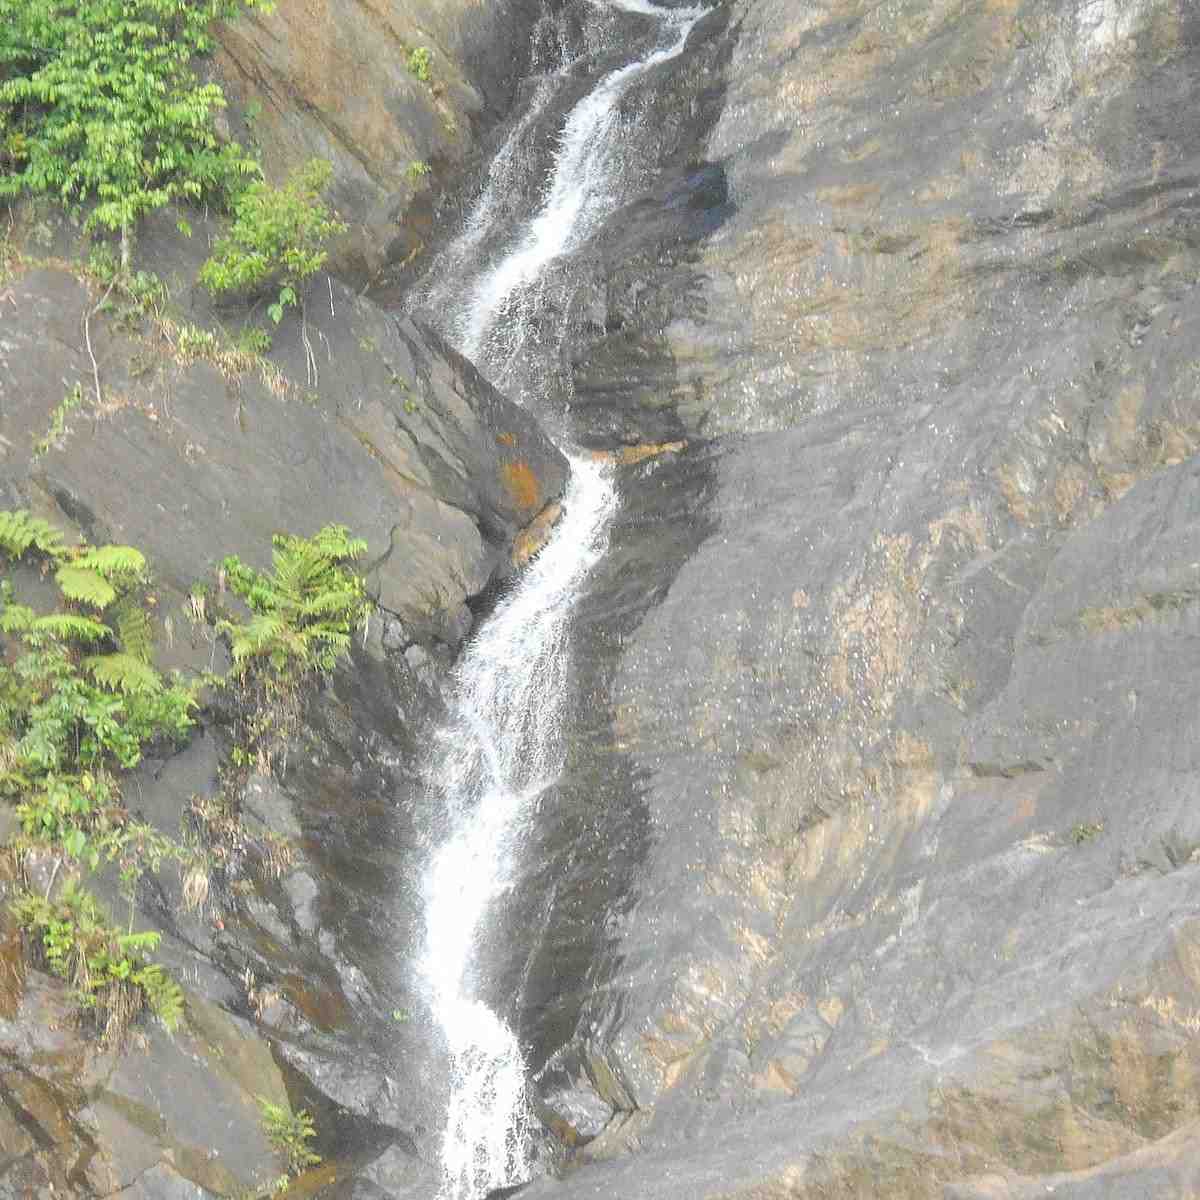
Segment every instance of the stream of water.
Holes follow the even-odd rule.
[[[512,1029],[477,997],[477,935],[484,918],[511,885],[521,833],[539,795],[555,782],[563,764],[562,719],[567,684],[569,620],[578,589],[603,551],[616,501],[613,483],[604,467],[567,447],[572,472],[563,515],[549,542],[470,643],[457,666],[450,716],[429,756],[429,789],[447,817],[448,838],[433,853],[424,883],[426,934],[420,965],[450,1058],[451,1091],[442,1146],[443,1200],[480,1200],[489,1190],[526,1179],[534,1168],[525,1061]],[[578,245],[619,202],[619,100],[638,77],[681,52],[700,9],[660,9],[644,0],[606,0],[604,6],[655,18],[661,27],[655,47],[636,60],[603,76],[566,116],[540,204],[501,257],[472,277],[465,269],[488,234],[492,209],[519,137],[537,113],[517,122],[458,241],[443,254],[437,298],[447,307],[454,342],[490,379],[503,382],[519,401],[538,390],[513,384],[522,323],[536,314],[538,282],[550,264]],[[554,89],[549,76],[533,92],[532,105],[542,111]]]

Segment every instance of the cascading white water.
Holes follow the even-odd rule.
[[[564,643],[571,603],[581,581],[602,552],[615,494],[610,480],[598,464],[577,460],[557,533],[530,566],[516,591],[483,627],[459,663],[453,720],[439,733],[434,784],[446,807],[453,832],[434,857],[426,881],[427,940],[422,965],[451,1056],[452,1089],[442,1151],[447,1197],[470,1200],[522,1175],[529,1168],[524,1059],[512,1031],[473,994],[470,969],[477,926],[492,903],[509,887],[513,841],[533,800],[554,781],[561,767],[560,718],[566,660]]]
[[[525,1096],[525,1063],[514,1033],[477,997],[473,972],[478,930],[493,903],[511,886],[514,850],[533,801],[558,778],[563,762],[561,724],[567,672],[566,640],[571,607],[581,584],[603,551],[616,501],[612,482],[604,468],[582,454],[568,454],[572,472],[561,519],[553,535],[511,593],[473,639],[457,667],[450,719],[439,734],[429,765],[429,789],[444,807],[451,833],[431,858],[425,881],[426,936],[420,964],[450,1057],[451,1092],[442,1147],[445,1200],[478,1200],[493,1188],[527,1178],[531,1165],[531,1121]],[[547,265],[583,240],[617,201],[613,178],[617,101],[638,76],[679,53],[702,10],[660,10],[643,0],[614,0],[609,6],[661,18],[665,42],[642,59],[606,75],[567,116],[542,205],[501,260],[467,286],[456,323],[459,347],[493,379],[508,377],[513,340],[493,336],[499,324],[512,324],[511,300],[534,289]],[[480,206],[443,260],[459,268],[482,238],[489,213]],[[479,206],[491,205],[492,189],[485,189]]]
[[[550,262],[580,244],[617,202],[610,181],[619,140],[614,137],[619,100],[637,77],[680,53],[692,28],[703,12],[699,9],[659,10],[644,0],[619,0],[609,6],[642,15],[652,13],[661,17],[674,38],[645,58],[610,73],[570,112],[559,138],[559,147],[544,202],[513,249],[475,283],[457,321],[459,349],[475,362],[505,357],[505,343],[486,345],[488,335],[496,333],[496,318],[514,295],[535,283]]]

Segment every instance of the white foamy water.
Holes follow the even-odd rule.
[[[562,765],[561,713],[567,663],[565,644],[571,602],[585,575],[602,554],[615,497],[610,477],[596,462],[574,458],[564,517],[552,539],[529,567],[516,590],[482,628],[458,665],[453,719],[440,734],[433,785],[446,806],[453,833],[434,855],[426,880],[427,943],[421,964],[451,1054],[452,1090],[442,1151],[447,1197],[470,1200],[527,1173],[529,1154],[524,1060],[514,1035],[474,994],[472,967],[477,927],[489,908],[509,888],[513,863],[512,845],[536,799],[557,777]]]
[[[558,779],[563,761],[562,719],[568,686],[568,632],[573,603],[588,572],[603,553],[617,497],[609,473],[588,456],[568,454],[572,473],[561,518],[551,538],[510,594],[474,636],[457,667],[449,720],[439,734],[429,760],[429,789],[443,806],[450,834],[433,855],[424,881],[426,934],[420,965],[450,1058],[451,1091],[442,1146],[443,1200],[480,1200],[489,1190],[525,1179],[531,1173],[533,1120],[526,1101],[524,1056],[512,1030],[478,998],[475,965],[480,927],[513,882],[520,839],[539,796]],[[618,100],[638,76],[679,53],[701,10],[659,10],[642,0],[615,0],[610,6],[661,18],[663,43],[641,60],[606,75],[567,116],[542,204],[503,257],[474,281],[459,285],[457,305],[442,284],[435,288],[457,312],[457,346],[492,378],[504,378],[517,340],[491,334],[528,316],[506,311],[516,293],[532,288],[551,261],[577,245],[614,204]],[[517,148],[512,139],[457,244],[442,259],[458,273],[488,229],[498,187]],[[538,92],[533,103],[545,105],[547,93]]]
[[[457,331],[459,348],[467,357],[480,362],[496,356],[497,350],[484,344],[488,334],[511,297],[535,282],[552,261],[581,243],[616,203],[611,186],[611,169],[619,147],[616,132],[619,99],[640,75],[678,55],[702,11],[698,9],[658,10],[640,0],[621,0],[609,6],[637,13],[651,12],[661,17],[672,39],[647,57],[607,74],[570,113],[561,132],[552,176],[542,204],[513,250],[476,282],[463,309]]]
[[[565,71],[565,66],[562,72],[544,77],[538,81],[528,106],[491,162],[483,189],[468,214],[461,232],[441,255],[437,265],[437,278],[429,288],[425,303],[433,308],[456,303],[461,286],[461,271],[471,263],[491,227],[495,213],[504,192],[516,186],[515,174],[519,169],[519,150],[531,127],[544,111]]]

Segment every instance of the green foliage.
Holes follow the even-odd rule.
[[[409,162],[405,172],[410,182],[415,183],[420,179],[430,173],[431,168],[427,162],[420,160],[415,160]]]
[[[123,933],[112,924],[96,899],[72,880],[67,882],[53,901],[26,890],[17,896],[11,907],[21,927],[38,938],[46,967],[72,985],[83,1008],[95,1011],[102,1022],[107,1040],[117,1040],[145,1004],[158,1016],[169,1030],[176,1029],[182,1017],[184,1005],[182,989],[156,964],[145,958],[161,940],[158,932]]]
[[[235,665],[243,671],[252,665],[265,665],[279,675],[297,675],[309,669],[329,670],[349,647],[352,630],[365,619],[370,607],[361,579],[344,568],[346,564],[364,555],[367,548],[366,540],[350,538],[345,526],[329,525],[310,538],[275,535],[272,572],[260,572],[231,555],[221,564],[229,588],[245,602],[252,613],[248,621],[223,620],[217,628],[228,634]]]
[[[236,349],[243,354],[252,355],[264,354],[271,348],[271,335],[265,330],[251,326],[245,326],[239,332],[236,339]]]
[[[293,172],[283,187],[277,188],[259,180],[248,185],[234,202],[234,221],[227,234],[218,240],[213,254],[200,269],[199,280],[214,295],[235,292],[252,292],[267,287],[278,288],[278,297],[268,310],[277,325],[287,305],[296,305],[301,285],[322,267],[327,257],[327,243],[347,229],[322,201],[321,194],[331,179],[332,167],[327,161],[315,159]]]
[[[145,1004],[172,1029],[182,1013],[182,990],[146,955],[154,949],[158,934],[132,932],[134,890],[141,874],[173,859],[188,876],[184,895],[202,895],[207,890],[194,854],[143,823],[131,821],[121,808],[115,772],[136,766],[149,742],[183,736],[192,725],[193,689],[176,682],[168,684],[151,664],[154,629],[138,595],[147,565],[141,553],[130,546],[66,547],[58,530],[24,512],[0,512],[0,553],[14,560],[33,550],[57,567],[55,577],[66,604],[85,604],[108,618],[66,609],[43,615],[15,601],[12,584],[0,579],[0,795],[13,801],[26,843],[49,848],[56,854],[93,870],[103,861],[118,864],[122,886],[130,902],[130,928],[125,934],[112,927],[91,894],[71,883],[54,900],[26,892],[14,906],[22,926],[38,936],[46,966],[72,984],[82,1005],[100,1017],[107,1037],[119,1036]]]
[[[19,558],[31,547],[49,557],[55,559],[65,557],[67,552],[60,532],[44,520],[32,516],[25,510],[0,511],[0,552],[14,558]]]
[[[66,392],[62,401],[56,406],[51,415],[51,424],[46,434],[34,444],[34,457],[39,458],[45,455],[53,445],[61,439],[65,431],[66,419],[72,411],[83,404],[83,385],[77,382],[72,389]]]
[[[408,69],[412,75],[422,82],[428,83],[431,79],[431,51],[425,47],[415,47],[408,51],[406,61]]]
[[[101,610],[107,608],[117,597],[120,589],[139,580],[145,571],[145,558],[133,547],[109,545],[92,549],[84,548],[72,556],[71,561],[59,567],[55,574],[56,581],[65,598]]]
[[[317,1136],[312,1116],[305,1110],[295,1113],[286,1105],[275,1104],[260,1094],[256,1099],[260,1109],[262,1128],[273,1149],[286,1160],[290,1174],[298,1174],[308,1167],[317,1165],[322,1161],[321,1156],[312,1151],[307,1142]]]
[[[113,692],[120,692],[126,695],[149,695],[161,692],[163,687],[161,676],[154,668],[136,656],[121,652],[87,656],[82,661],[83,666],[101,686]]]
[[[111,770],[136,766],[145,745],[162,737],[181,738],[192,724],[193,690],[176,682],[168,685],[149,662],[153,639],[151,622],[134,594],[145,573],[145,558],[129,546],[66,547],[59,531],[23,512],[0,512],[0,552],[17,559],[33,548],[58,565],[54,575],[65,600],[103,611],[112,606],[112,623],[68,608],[42,615],[14,601],[11,585],[0,582],[0,629],[8,650],[0,667],[0,794],[16,798],[26,833],[57,843],[75,829],[86,833],[107,801],[105,778]]]
[[[168,287],[155,273],[143,270],[131,271],[123,268],[109,246],[102,242],[96,242],[90,249],[87,262],[87,272],[97,283],[108,288],[108,296],[95,311],[99,313],[111,312],[118,324],[130,329],[136,328],[139,319],[146,316],[161,316],[168,299]]]
[[[85,225],[131,232],[142,215],[177,199],[221,199],[259,168],[235,145],[218,141],[212,116],[226,104],[218,85],[200,82],[192,66],[194,58],[211,50],[210,24],[260,0],[82,0],[68,5],[58,0],[0,0],[0,155],[5,159],[0,177],[0,197],[27,192],[50,195],[66,203],[96,202]]]

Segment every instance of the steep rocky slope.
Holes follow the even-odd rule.
[[[173,212],[156,215],[140,230],[134,266],[158,277],[166,291],[143,305],[89,277],[79,223],[50,206],[21,204],[6,212],[0,255],[0,508],[30,508],[69,535],[136,544],[150,561],[158,663],[192,672],[228,669],[226,649],[195,595],[221,603],[220,560],[229,552],[264,568],[274,532],[308,533],[341,522],[369,543],[363,574],[376,607],[348,662],[306,696],[303,728],[267,774],[237,761],[237,693],[206,692],[196,731],[180,753],[161,746],[122,787],[129,812],[173,839],[212,836],[211,814],[238,813],[211,850],[208,899],[191,912],[171,870],[142,878],[130,926],[163,933],[158,957],[186,987],[186,1020],[172,1038],[149,1022],[124,1046],[103,1046],[82,1026],[66,985],[26,966],[20,938],[4,904],[0,1028],[0,1181],[14,1195],[244,1196],[269,1192],[286,1164],[263,1125],[258,1099],[314,1112],[323,1164],[306,1187],[364,1172],[360,1187],[432,1187],[444,1069],[402,956],[421,934],[416,879],[430,832],[419,807],[422,737],[439,710],[445,674],[474,620],[470,606],[522,566],[556,520],[568,466],[530,416],[505,400],[427,326],[398,320],[329,275],[312,281],[304,314],[285,317],[268,360],[238,351],[205,297],[193,282],[218,227],[202,213],[187,213],[193,234],[182,238]],[[400,179],[394,218],[414,230],[400,151],[452,168],[507,103],[533,17],[514,9],[440,5],[436,14],[371,13],[362,20],[421,31],[411,44],[433,46],[430,80],[418,80],[405,59],[380,55],[371,99],[393,124],[373,141],[350,119],[346,145],[314,140],[319,96],[306,93],[314,29],[294,5],[224,31],[252,76],[279,85],[251,131],[275,174],[313,152],[334,157],[338,199],[357,220]],[[34,856],[24,863],[33,884],[50,896],[72,873]],[[425,110],[439,112],[455,137],[452,154],[421,138]],[[128,905],[111,869],[88,883],[123,920]],[[514,44],[505,65],[480,64],[480,44]],[[18,572],[18,584],[40,599],[37,572]],[[376,183],[353,190],[359,168]],[[15,828],[7,804],[2,837]]]
[[[610,857],[564,865],[609,907],[559,906],[543,969],[589,924],[608,957],[587,982],[527,1009],[527,1028],[550,1051],[576,1025],[542,1080],[552,1107],[593,1141],[579,1157],[619,1159],[530,1189],[534,1196],[876,1196],[1187,1195],[1195,1179],[1200,826],[1194,802],[1200,403],[1200,137],[1193,119],[1200,81],[1200,13],[1181,0],[986,0],[879,5],[840,0],[806,6],[743,0],[695,31],[690,58],[633,101],[660,115],[662,180],[607,225],[579,261],[572,362],[579,428],[595,444],[687,437],[688,451],[626,481],[627,515],[582,616],[590,705],[564,794],[595,798],[600,847],[608,823],[622,839]]]
[[[436,168],[433,180],[462,165],[509,106],[528,59],[531,29],[541,12],[539,0],[503,0],[485,5],[473,0],[389,0],[364,4],[281,0],[267,12],[253,12],[219,29],[220,50],[212,64],[232,104],[227,120],[228,128],[261,152],[268,175],[277,178],[313,155],[334,163],[334,199],[351,227],[338,252],[341,271],[363,279],[389,263],[418,255],[434,231],[430,183],[422,169]]]
[[[697,25],[687,52],[625,96],[635,197],[547,282],[545,324],[570,330],[560,369],[579,438],[620,461],[623,508],[576,624],[573,741],[566,773],[529,835],[529,868],[493,924],[496,999],[519,1007],[548,1124],[574,1153],[562,1176],[529,1185],[528,1196],[676,1198],[1182,1196],[1199,1187],[1200,819],[1195,812],[1196,604],[1200,549],[1200,130],[1200,16],[1191,0],[728,1]],[[155,565],[167,658],[204,667],[222,654],[180,611],[191,584],[231,550],[263,563],[268,533],[343,520],[367,538],[379,620],[306,711],[306,731],[276,777],[243,772],[236,787],[251,839],[285,836],[296,857],[279,879],[248,866],[198,919],[182,915],[170,885],[140,897],[138,922],[164,930],[164,955],[190,988],[187,1028],[117,1059],[71,1030],[62,987],[34,972],[0,994],[0,1177],[11,1188],[154,1196],[236,1193],[273,1170],[254,1096],[312,1107],[328,1162],[299,1185],[308,1194],[432,1198],[445,1069],[404,959],[421,925],[414,866],[435,832],[419,803],[421,737],[478,599],[532,548],[563,484],[563,463],[537,430],[432,333],[320,279],[307,313],[316,380],[296,320],[283,326],[266,376],[98,317],[89,324],[105,401],[56,414],[65,395],[96,386],[82,321],[97,299],[69,264],[72,232],[35,220],[21,230],[32,258],[0,283],[0,506],[28,504],[73,529],[140,542]],[[358,227],[342,258],[357,282],[438,236],[407,162],[464,163],[506,103],[530,46],[531,6],[290,6],[228,32],[218,67],[236,96],[232,127],[254,132],[274,173],[315,152],[335,159],[340,203]],[[215,703],[186,752],[145,764],[126,794],[164,832],[220,785],[230,717]],[[199,260],[165,222],[146,231],[141,264],[186,281]],[[532,202],[545,137],[515,165],[513,211]],[[202,326],[213,315],[178,282],[173,301]],[[432,87],[399,54],[432,48]],[[8,928],[0,952],[15,982],[20,948]],[[565,99],[539,119],[551,134]]]

